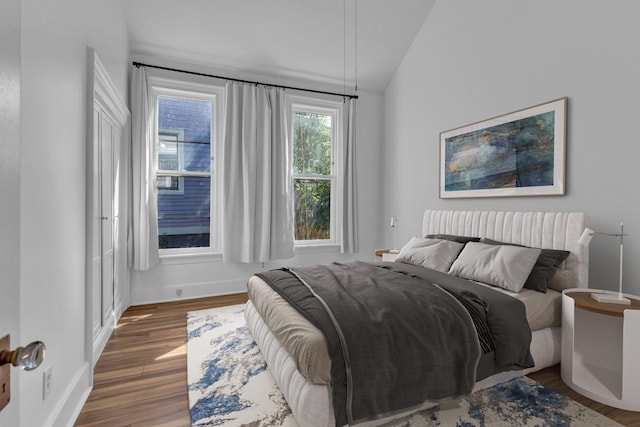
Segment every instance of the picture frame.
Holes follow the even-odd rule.
[[[440,133],[440,198],[499,197],[561,195],[565,194],[567,96],[552,101],[446,131]]]

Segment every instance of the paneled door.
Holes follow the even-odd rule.
[[[128,301],[126,294],[128,287],[128,271],[126,267],[126,255],[123,251],[126,245],[123,241],[125,233],[121,232],[121,183],[120,172],[123,161],[121,147],[123,143],[129,119],[128,109],[119,96],[104,67],[95,52],[90,50],[90,68],[93,76],[92,107],[92,118],[89,124],[90,134],[88,147],[87,198],[87,294],[86,304],[88,308],[87,325],[87,358],[95,365]]]
[[[97,210],[98,216],[95,220],[99,244],[95,256],[96,265],[100,265],[100,278],[93,283],[94,307],[94,341],[98,336],[102,327],[109,324],[114,312],[114,221],[114,189],[119,184],[114,179],[113,165],[114,161],[114,143],[117,143],[120,130],[102,107],[97,102],[94,107],[99,130],[93,143],[97,154],[98,172],[94,186],[98,197],[94,196],[98,202]]]

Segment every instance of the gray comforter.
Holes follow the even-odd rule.
[[[468,394],[478,379],[503,370],[525,368],[533,365],[529,350],[531,335],[524,313],[524,307],[520,301],[471,282],[431,270],[404,264],[350,262],[269,271],[258,275],[326,335],[332,363],[332,379],[333,403],[337,426],[357,423],[388,416],[417,407],[425,401],[439,401]],[[490,331],[482,346],[477,334],[486,335],[486,328]]]

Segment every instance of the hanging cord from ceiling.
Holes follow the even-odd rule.
[[[354,23],[353,27],[354,53],[354,87],[356,94],[358,90],[358,0],[354,0]],[[346,73],[347,63],[347,0],[343,0],[343,92],[346,93],[346,79],[347,71]]]
[[[358,90],[358,0],[354,0],[355,4],[354,30],[354,58],[355,66],[354,64],[355,72],[355,92],[359,91]]]
[[[346,20],[347,10],[346,1],[348,0],[343,0],[343,92],[346,93],[346,43],[347,45],[346,38],[347,40],[346,33]]]

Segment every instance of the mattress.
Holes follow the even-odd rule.
[[[331,361],[327,348],[326,340],[323,333],[291,306],[276,292],[259,277],[253,275],[247,284],[249,297],[259,314],[276,338],[293,360],[298,370],[304,378],[315,384],[331,384]],[[532,331],[560,326],[561,310],[561,293],[551,290],[546,293],[525,289],[518,293],[511,292],[497,288],[492,288],[519,299],[525,305],[527,320]]]

